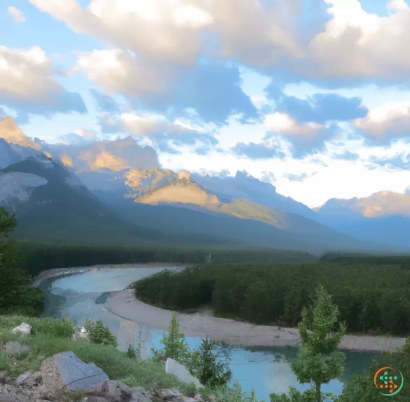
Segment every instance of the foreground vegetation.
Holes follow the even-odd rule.
[[[18,316],[0,316],[0,342],[17,341],[30,347],[30,351],[22,353],[14,357],[10,357],[0,354],[0,365],[4,364],[0,371],[6,371],[9,375],[16,377],[28,370],[38,371],[43,360],[58,353],[65,351],[72,351],[86,363],[93,362],[102,369],[112,379],[121,381],[130,386],[141,386],[151,389],[157,386],[164,387],[175,387],[183,391],[185,386],[173,376],[166,374],[162,364],[151,359],[144,360],[130,359],[126,353],[122,352],[113,346],[81,340],[72,340],[73,330],[72,322],[49,319],[41,319]],[[26,322],[32,324],[34,336],[22,336],[12,332],[12,328],[22,323]]]
[[[40,313],[44,310],[44,299],[40,290],[31,287],[30,282],[30,277],[25,270],[19,266],[19,256],[16,241],[8,239],[9,234],[13,231],[17,223],[14,215],[9,215],[4,208],[0,207],[0,314],[13,313],[18,313],[28,315],[36,315]]]
[[[406,335],[410,332],[410,271],[394,265],[382,265],[378,266],[358,265],[282,263],[269,264],[216,264],[188,268],[179,273],[165,271],[142,280],[134,284],[135,294],[142,301],[172,310],[183,311],[192,311],[203,305],[209,305],[216,316],[245,320],[257,324],[275,325],[296,327],[302,317],[302,309],[309,306],[315,290],[319,285],[323,285],[339,308],[341,321],[346,322],[348,332],[359,333]]]

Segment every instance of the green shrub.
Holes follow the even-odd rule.
[[[128,347],[127,352],[126,351],[127,356],[131,359],[136,359],[136,357],[137,357],[135,348],[130,344]]]
[[[110,346],[117,347],[117,339],[115,335],[111,333],[108,326],[104,327],[102,321],[100,320],[93,324],[88,318],[84,324],[84,327],[89,334],[89,338],[91,342],[98,344],[108,345]]]
[[[0,353],[0,371],[6,370],[6,369],[8,366],[8,358],[6,354]]]

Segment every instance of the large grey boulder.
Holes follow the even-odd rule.
[[[49,390],[53,394],[59,393],[60,391],[68,389],[100,389],[105,380],[109,380],[108,376],[104,373],[102,369],[98,367],[93,363],[85,363],[72,352],[64,352],[55,355],[43,361],[41,366],[42,382],[43,386]]]
[[[176,361],[170,358],[167,358],[165,369],[167,373],[175,375],[177,378],[186,384],[194,383],[197,388],[203,388],[203,386],[198,379],[191,375],[184,365],[183,365]]]

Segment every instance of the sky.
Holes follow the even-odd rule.
[[[0,5],[0,117],[11,115],[27,135],[51,143],[64,143],[79,148],[103,141],[118,141],[130,136],[141,148],[134,154],[130,147],[127,158],[142,158],[138,165],[143,164],[145,151],[156,154],[161,167],[224,176],[242,171],[276,186],[278,192],[313,207],[321,205],[331,198],[364,197],[383,190],[405,193],[410,185],[410,54],[406,46],[410,38],[410,5],[404,0],[40,0],[14,0]]]

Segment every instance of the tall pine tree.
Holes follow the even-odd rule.
[[[271,393],[271,402],[286,402],[309,401],[322,402],[324,397],[321,391],[321,385],[329,383],[330,380],[340,377],[343,373],[345,356],[342,352],[335,352],[346,331],[345,325],[338,322],[339,311],[337,306],[332,303],[331,297],[321,285],[317,290],[313,308],[309,310],[305,308],[302,313],[302,320],[298,327],[301,340],[301,345],[297,357],[292,363],[292,370],[296,375],[300,383],[308,383],[312,384],[312,388],[303,394],[293,388],[290,389],[290,397],[284,394],[280,396]]]

